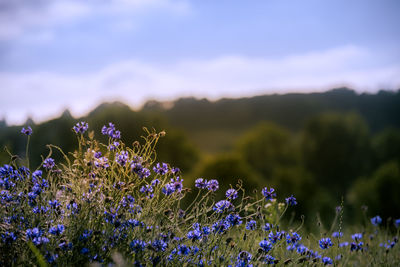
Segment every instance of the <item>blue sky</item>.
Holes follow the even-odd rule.
[[[380,89],[400,89],[400,2],[396,0],[328,0],[324,1],[310,0],[297,1],[281,0],[246,1],[186,0],[0,0],[0,113],[10,123],[22,123],[28,115],[39,121],[58,115],[67,107],[77,116],[84,114],[101,102],[107,100],[121,100],[137,108],[148,99],[169,100],[182,96],[206,97],[210,98],[251,96],[256,94],[321,91],[338,86],[348,85],[360,92],[375,92]]]

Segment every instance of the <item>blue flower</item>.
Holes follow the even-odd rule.
[[[271,200],[275,198],[276,196],[275,190],[276,189],[272,188],[271,187],[269,191],[267,187],[264,187],[262,190],[262,194],[263,194],[266,200]]]
[[[238,254],[236,264],[235,266],[239,267],[246,266],[254,266],[251,264],[249,264],[252,259],[252,254],[246,251],[242,251]]]
[[[234,189],[229,189],[225,192],[227,193],[225,194],[227,199],[233,200],[237,198],[238,196],[238,192]]]
[[[47,170],[51,169],[55,166],[55,162],[53,158],[49,158],[45,159],[43,163],[43,167],[47,169]]]
[[[207,180],[206,180],[202,178],[199,178],[195,180],[195,187],[199,188],[200,189],[205,189],[207,186]]]
[[[381,224],[382,222],[382,218],[378,215],[372,218],[371,219],[371,223],[375,226],[377,226]]]
[[[116,130],[115,126],[114,124],[110,122],[108,125],[108,127],[104,125],[101,131],[103,135],[107,135],[112,138],[116,139],[120,139],[121,138],[121,134],[120,131]]]
[[[146,242],[143,241],[138,239],[133,240],[130,244],[130,248],[136,253],[137,253],[144,250],[146,246]]]
[[[286,203],[290,206],[298,205],[297,204],[296,199],[293,195],[287,198],[286,199]]]
[[[331,258],[327,257],[323,257],[322,260],[323,264],[325,265],[329,265],[333,264],[333,260]]]
[[[159,174],[162,175],[166,174],[167,173],[169,169],[167,164],[165,163],[157,163],[156,166],[153,167],[154,172]]]
[[[73,129],[77,134],[81,134],[85,133],[88,129],[88,123],[83,121],[79,122],[73,127]]]
[[[227,215],[227,216],[225,220],[229,223],[231,227],[237,225],[239,225],[243,223],[239,214],[231,214]]]
[[[14,232],[10,232],[6,231],[5,233],[1,235],[2,241],[2,242],[6,244],[10,244],[14,242],[17,238],[17,236]]]
[[[268,231],[272,229],[273,227],[273,225],[269,223],[267,223],[263,226],[262,227],[263,232],[264,231]]]
[[[152,246],[156,252],[161,251],[165,251],[168,245],[166,242],[160,239],[157,239],[153,241],[151,245],[152,245]]]
[[[85,247],[83,248],[82,248],[80,252],[82,255],[86,255],[89,254],[89,249]]]
[[[267,264],[275,264],[275,259],[274,257],[270,255],[266,255],[264,259],[264,262]]]
[[[265,239],[261,241],[260,241],[259,245],[264,252],[269,252],[272,248],[273,246],[271,242],[266,239]]]
[[[332,235],[332,237],[337,238],[339,238],[343,236],[343,233],[341,232],[333,232]]]
[[[251,221],[247,222],[246,227],[247,230],[255,230],[256,228],[256,221],[254,220],[249,220]]]
[[[343,242],[339,244],[339,247],[344,247],[349,245],[349,242]]]
[[[396,219],[394,222],[395,227],[398,228],[400,227],[400,219]]]
[[[273,231],[271,231],[268,236],[268,238],[273,244],[280,240],[281,240],[282,236],[281,232],[279,232],[279,231],[274,234]]]
[[[287,233],[286,238],[287,244],[293,243],[294,244],[301,240],[302,239],[300,235],[296,232],[294,232],[291,234]]]
[[[64,225],[60,224],[56,225],[58,226],[53,226],[49,229],[49,233],[55,235],[59,235],[63,233],[65,229]]]
[[[351,237],[353,240],[357,242],[358,240],[362,239],[363,236],[362,233],[355,233],[357,234],[353,234]]]
[[[194,229],[196,230],[190,231],[188,232],[187,237],[189,239],[194,240],[192,241],[199,240],[201,238],[202,234],[200,230],[198,229]]]
[[[207,182],[207,189],[211,191],[215,191],[214,192],[218,190],[219,186],[219,184],[217,180],[214,179]]]
[[[28,128],[23,127],[21,131],[21,133],[26,134],[24,135],[30,136],[32,133],[33,132],[31,127],[29,126],[26,127]]]
[[[127,162],[129,158],[129,155],[127,151],[121,151],[121,152],[116,154],[115,159],[115,160],[119,165],[124,166]]]
[[[351,251],[356,251],[363,250],[363,242],[355,243],[357,242],[352,242],[350,248]]]
[[[333,244],[330,238],[322,238],[319,242],[319,247],[320,245],[321,249],[327,249],[332,246],[333,246]]]
[[[218,202],[214,205],[213,210],[217,212],[217,213],[221,213],[227,210],[231,210],[233,209],[233,205],[229,201],[225,200],[222,200]]]

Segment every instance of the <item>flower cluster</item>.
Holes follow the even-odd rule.
[[[56,162],[49,154],[35,172],[14,162],[0,166],[0,262],[0,266],[14,266],[36,264],[38,255],[52,266],[81,265],[98,264],[111,267],[113,263],[124,262],[130,266],[261,266],[266,264],[341,265],[345,264],[358,265],[353,259],[370,252],[372,239],[367,240],[368,233],[356,233],[350,236],[340,232],[329,233],[333,238],[324,237],[319,240],[313,240],[302,234],[300,229],[282,229],[281,219],[286,210],[297,204],[295,196],[286,197],[286,203],[279,203],[275,189],[264,186],[261,192],[246,196],[240,186],[228,189],[221,199],[216,199],[219,181],[199,178],[194,181],[198,196],[185,205],[182,200],[190,190],[184,188],[182,174],[179,169],[162,162],[156,163],[151,144],[155,144],[159,135],[151,133],[143,147],[129,148],[119,141],[121,134],[111,122],[100,131],[110,137],[108,145],[100,144],[91,137],[88,141],[83,134],[88,131],[89,125],[85,122],[79,122],[73,128],[80,142],[79,151],[70,155],[75,159],[69,164],[57,161],[57,167],[61,170],[55,170]],[[387,256],[398,253],[398,236],[381,238],[378,249]],[[376,216],[371,219],[374,239],[381,230],[382,217]],[[399,219],[394,221],[395,228],[400,226]],[[31,131],[24,129],[23,134],[31,135]],[[238,199],[239,194],[244,197]]]

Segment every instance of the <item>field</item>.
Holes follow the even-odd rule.
[[[23,128],[21,134],[26,135],[26,156],[21,158],[10,153],[10,160],[0,168],[1,221],[0,226],[0,266],[36,265],[41,266],[178,266],[259,266],[263,265],[314,266],[328,265],[337,266],[400,266],[400,251],[398,243],[400,219],[381,218],[378,214],[370,219],[366,217],[364,224],[348,227],[343,223],[344,204],[336,207],[336,217],[328,227],[321,224],[318,232],[310,232],[303,227],[303,222],[286,218],[293,207],[298,204],[295,195],[283,196],[284,201],[278,201],[279,189],[266,185],[255,192],[246,192],[240,180],[224,193],[226,198],[216,200],[216,193],[219,189],[219,181],[205,177],[196,179],[194,188],[185,188],[179,168],[157,161],[157,143],[166,133],[145,130],[143,138],[127,147],[121,140],[121,133],[111,122],[102,128],[101,134],[108,137],[108,144],[99,143],[86,122],[79,122],[73,127],[79,147],[76,151],[64,152],[56,146],[48,145],[49,152],[37,168],[29,165],[29,144],[31,135],[35,134],[30,127]],[[55,154],[62,154],[63,160],[57,163],[53,158]]]

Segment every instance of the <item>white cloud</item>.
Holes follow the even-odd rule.
[[[40,120],[59,113],[66,107],[71,107],[73,114],[81,115],[102,101],[118,99],[138,107],[145,101],[152,98],[170,100],[180,96],[194,96],[215,99],[221,97],[237,97],[268,93],[280,93],[294,91],[314,91],[323,90],[336,86],[347,85],[359,91],[375,91],[382,88],[397,89],[400,85],[400,64],[377,67],[371,67],[370,62],[374,62],[374,53],[355,46],[346,46],[330,50],[285,57],[280,59],[264,59],[239,56],[227,56],[206,60],[188,60],[172,64],[158,65],[131,60],[110,65],[97,72],[75,75],[66,75],[49,72],[25,73],[27,74],[0,73],[0,80],[2,95],[0,99],[0,117],[3,113],[11,123],[22,122],[28,114]]]
[[[123,17],[121,22],[117,22],[116,26],[118,30],[125,29],[131,29],[133,25],[127,26],[127,17],[132,19],[139,13],[146,13],[146,11],[159,10],[170,13],[182,15],[183,14],[188,14],[190,10],[190,6],[188,2],[184,0],[109,0],[105,1],[95,0],[80,1],[76,0],[37,0],[33,5],[31,0],[24,0],[14,1],[14,0],[2,6],[0,1],[0,40],[14,40],[22,37],[23,38],[25,34],[37,31],[43,31],[48,32],[54,27],[64,24],[70,24],[83,19],[95,16],[112,16],[117,20]]]

